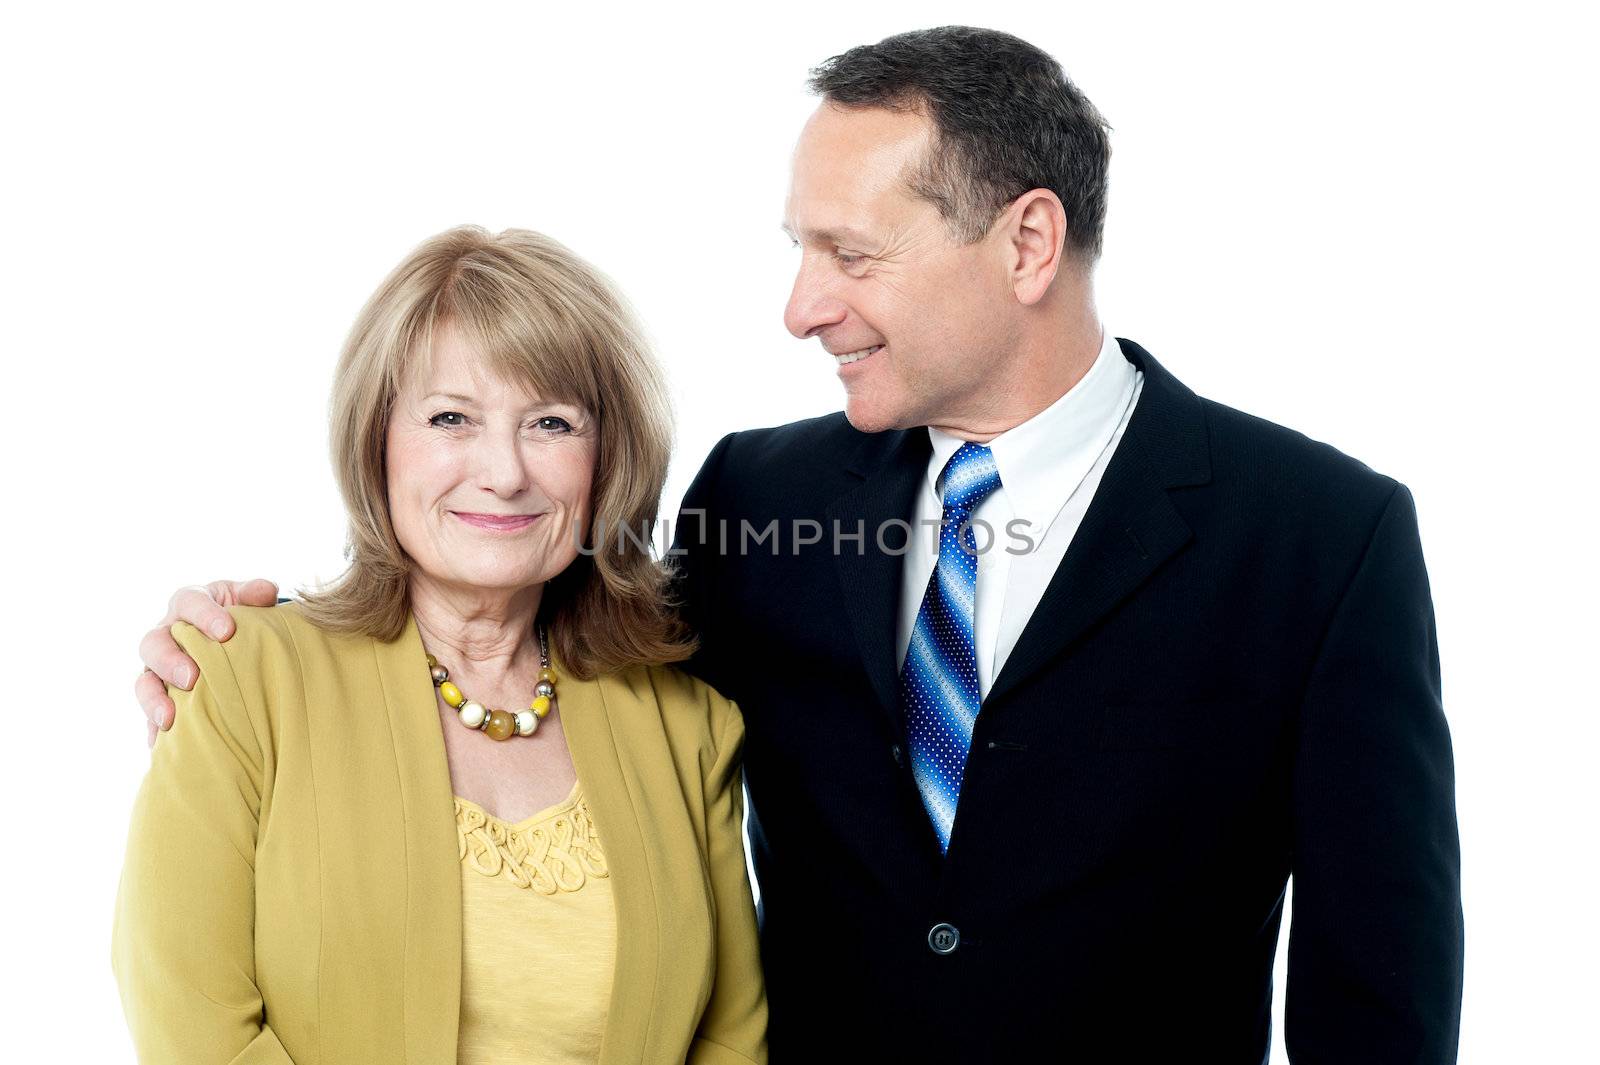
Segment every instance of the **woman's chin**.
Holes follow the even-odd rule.
[[[475,569],[459,569],[441,573],[422,571],[424,578],[435,585],[453,588],[466,593],[512,595],[541,586],[548,579],[524,567],[509,569],[486,567]]]

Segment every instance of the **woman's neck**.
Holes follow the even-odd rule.
[[[539,654],[534,628],[544,585],[511,592],[443,585],[415,576],[409,588],[411,609],[424,647],[456,675],[470,675],[494,687],[537,670]]]

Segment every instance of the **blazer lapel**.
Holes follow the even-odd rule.
[[[998,701],[1068,647],[1132,593],[1192,538],[1192,531],[1170,499],[1168,489],[1210,481],[1209,450],[1200,400],[1136,343],[1119,339],[1125,357],[1144,373],[1143,389],[1133,415],[1060,566],[985,699],[985,705]]]
[[[859,552],[842,547],[834,553],[846,604],[869,680],[897,730],[902,726],[897,697],[896,631],[904,553],[893,553],[905,543],[917,493],[925,477],[931,446],[923,428],[866,436],[851,468],[864,482],[837,498],[826,510],[831,525],[848,536],[862,530],[864,536]],[[889,551],[879,548],[880,529]]]
[[[669,886],[658,883],[634,794],[640,786],[623,765],[602,680],[578,681],[568,676],[561,681],[560,721],[581,786],[601,840],[612,879],[617,933],[613,984],[600,1056],[601,1065],[619,1065],[653,1059],[650,1020],[658,1004],[658,977],[662,968],[659,916],[653,902],[671,893]],[[624,1046],[619,1037],[624,1034],[637,1040]],[[649,994],[638,993],[648,985]]]
[[[450,779],[433,687],[426,681],[424,650],[413,618],[408,617],[406,630],[394,642],[373,644],[393,741],[405,837],[405,943],[403,989],[406,1060],[410,1062],[452,1062],[456,1060],[461,986],[462,916],[460,870]]]

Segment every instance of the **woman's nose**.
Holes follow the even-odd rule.
[[[520,441],[516,434],[485,433],[480,439],[476,457],[479,482],[484,488],[504,497],[513,496],[525,490],[530,482],[527,464]]]

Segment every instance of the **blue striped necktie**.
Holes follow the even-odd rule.
[[[937,563],[918,611],[901,674],[901,696],[916,783],[938,836],[942,853],[948,849],[980,697],[975,651],[974,620],[977,561],[975,538],[969,523],[975,508],[1001,485],[993,455],[987,446],[966,442],[956,451],[944,468],[943,508]]]

